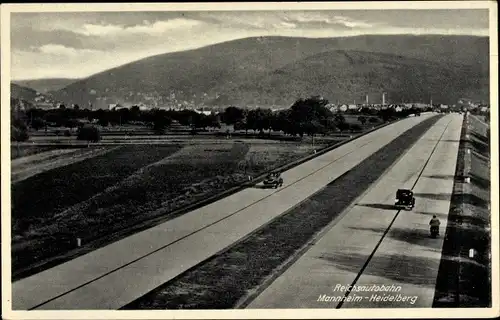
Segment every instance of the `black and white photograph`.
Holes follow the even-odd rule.
[[[498,238],[498,92],[497,3],[492,1],[230,3],[2,4],[2,107],[2,317],[6,319],[243,318],[435,317],[499,317]]]

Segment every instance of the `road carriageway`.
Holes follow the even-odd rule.
[[[331,222],[330,229],[284,272],[280,275],[252,301],[247,302],[246,308],[403,308],[411,307],[428,308],[432,306],[451,197],[463,119],[461,115],[451,114],[442,118],[430,129],[392,167],[345,212],[338,221]],[[416,200],[415,208],[411,211],[394,209],[395,193],[398,188],[413,189]],[[429,238],[429,221],[434,214],[441,220],[440,237],[436,239]]]
[[[143,231],[55,267],[12,283],[12,310],[45,310],[118,309],[150,291],[227,247],[303,201],[380,149],[402,133],[433,115],[426,114],[419,117],[410,117],[370,133],[283,173],[284,184],[282,188],[276,189],[248,188],[225,198],[154,227]]]

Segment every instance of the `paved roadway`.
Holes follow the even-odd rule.
[[[118,309],[213,255],[299,203],[387,144],[396,137],[416,124],[432,116],[428,114],[420,117],[411,117],[371,133],[283,173],[284,187],[276,189],[249,188],[223,199],[147,230],[141,232],[48,270],[13,283],[12,288],[13,310],[47,309],[52,310],[87,309]]]
[[[431,307],[441,254],[454,178],[462,121],[462,115],[450,114],[441,119],[353,205],[333,225],[307,252],[257,296],[246,308],[382,308]],[[397,188],[413,188],[417,206],[411,211],[399,211],[393,208]],[[441,238],[430,239],[428,222],[434,213],[441,221]],[[350,284],[360,290],[379,290],[375,291],[361,291],[351,290],[346,299],[342,302]],[[396,291],[384,291],[383,284],[387,289]]]

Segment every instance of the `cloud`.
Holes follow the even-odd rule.
[[[75,56],[85,54],[90,54],[99,52],[97,50],[87,49],[76,49],[71,47],[67,47],[63,45],[57,44],[47,44],[38,48],[37,51],[43,54],[54,55]]]
[[[285,22],[284,21],[282,22],[277,26],[280,26],[286,28],[295,28],[298,26],[295,23]]]
[[[152,24],[140,25],[126,29],[126,31],[129,31],[133,33],[146,33],[153,34],[162,33],[166,31],[172,30],[189,28],[200,25],[201,23],[200,21],[189,19],[185,19],[179,18],[177,19],[173,19],[165,21],[158,21]]]
[[[157,21],[153,23],[147,21],[143,21],[143,24],[125,27],[121,25],[103,24],[92,24],[88,23],[84,24],[82,28],[74,30],[74,32],[88,36],[103,36],[124,34],[144,34],[155,35],[174,30],[191,28],[202,24],[202,22],[197,20],[180,18],[173,19],[162,21]]]
[[[395,28],[390,27],[374,30],[372,34],[391,35],[407,34],[410,35],[446,35],[483,36],[489,36],[489,29],[484,29],[479,28],[469,29],[465,30],[457,28],[435,28],[431,27],[427,28],[426,27],[414,28]]]
[[[79,33],[88,36],[104,36],[114,34],[119,32],[123,30],[120,26],[110,25],[104,25],[88,24],[84,24],[82,29],[80,30],[75,30],[76,33]]]
[[[315,12],[309,13],[293,13],[289,15],[284,17],[284,20],[291,23],[296,23],[305,26],[310,25],[308,26],[327,25],[333,27],[338,26],[346,28],[361,28],[365,29],[374,27],[376,24],[361,20],[351,18],[347,16],[336,15],[330,16],[331,15]]]
[[[330,20],[330,23],[343,25],[347,27],[354,28],[371,28],[375,25],[362,21],[356,21],[356,20],[341,16],[335,16],[331,22]]]

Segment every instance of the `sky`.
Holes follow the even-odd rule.
[[[11,76],[12,80],[51,78],[82,78],[133,61],[157,54],[192,49],[212,44],[241,38],[257,36],[340,37],[370,34],[446,34],[488,36],[488,11],[484,9],[434,10],[354,10],[284,11],[254,11],[118,12],[83,12],[11,13]]]

